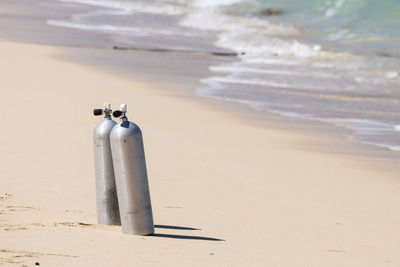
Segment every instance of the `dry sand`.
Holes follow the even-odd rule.
[[[324,153],[308,149],[306,145],[312,138],[281,130],[264,128],[236,119],[229,114],[209,109],[201,103],[172,97],[151,85],[142,84],[88,67],[62,61],[55,57],[63,52],[60,48],[4,42],[0,42],[0,81],[2,125],[0,133],[0,265],[32,266],[37,262],[42,266],[260,266],[400,266],[400,213],[398,207],[400,200],[400,181],[396,166],[380,166],[360,157]],[[158,235],[147,237],[123,235],[119,227],[96,225],[94,174],[92,148],[92,130],[101,119],[92,116],[92,110],[106,101],[114,104],[127,103],[129,118],[141,126],[144,134],[153,209]]]

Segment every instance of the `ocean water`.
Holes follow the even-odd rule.
[[[117,0],[55,0],[67,8],[72,5],[81,4],[93,7],[92,11],[67,18],[46,21],[51,25],[74,28],[81,30],[103,32],[123,46],[145,46],[193,51],[235,51],[238,55],[237,60],[229,64],[209,66],[214,75],[200,79],[204,86],[195,91],[200,96],[240,103],[261,111],[270,112],[284,116],[303,118],[336,125],[348,130],[350,139],[387,149],[400,152],[400,2],[396,0],[298,0],[162,0],[155,1]],[[281,14],[274,16],[262,15],[264,9],[281,9]]]

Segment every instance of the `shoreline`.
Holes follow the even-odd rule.
[[[400,164],[400,153],[398,152],[364,143],[349,138],[351,130],[326,122],[302,118],[294,118],[283,116],[269,112],[257,110],[246,105],[229,101],[225,101],[202,96],[196,94],[196,88],[204,86],[199,80],[204,76],[213,74],[207,67],[210,62],[232,61],[231,57],[221,57],[210,54],[206,56],[176,52],[135,51],[121,51],[109,49],[103,50],[92,50],[87,47],[80,48],[64,46],[59,46],[64,49],[65,53],[59,56],[60,59],[80,64],[96,69],[112,73],[124,79],[131,79],[134,72],[134,80],[138,80],[142,83],[151,83],[164,88],[159,90],[166,94],[185,100],[189,100],[202,103],[205,107],[213,110],[222,111],[244,123],[258,127],[271,128],[287,131],[294,131],[303,136],[309,136],[310,140],[305,148],[313,148],[320,152],[342,155],[350,155],[367,159],[375,159],[381,161],[387,161],[391,164]],[[150,69],[160,63],[154,74],[149,74],[149,69],[141,69],[130,64],[138,59],[140,65],[150,64]],[[190,76],[185,78],[180,78],[176,71],[171,71],[168,67],[171,63],[161,63],[172,59],[177,61],[171,65],[179,70],[185,70],[184,76]],[[170,75],[177,80],[177,86],[170,84],[169,79]],[[115,58],[116,64],[104,64],[111,58]],[[153,75],[160,75],[161,82],[153,79]],[[196,67],[185,66],[186,62]],[[312,139],[320,140],[317,145]],[[324,140],[329,139],[324,145]]]
[[[327,154],[298,147],[310,138],[286,131],[251,126],[220,110],[205,109],[203,104],[195,101],[184,101],[156,86],[137,83],[104,71],[58,59],[63,49],[46,46],[1,42],[2,67],[7,66],[7,75],[2,81],[3,94],[9,99],[1,108],[8,126],[2,133],[3,161],[1,187],[1,238],[2,257],[5,262],[32,263],[37,260],[44,265],[73,266],[129,266],[133,264],[238,266],[259,264],[293,266],[334,266],[345,264],[356,266],[397,265],[400,261],[397,242],[399,214],[395,212],[396,203],[400,202],[398,172],[377,170],[358,157]],[[153,206],[157,235],[152,237],[139,237],[122,235],[118,227],[96,225],[91,133],[98,120],[90,115],[90,109],[107,100],[115,105],[128,99],[129,118],[141,126],[144,136]],[[18,105],[46,116],[38,118],[25,117],[23,126],[13,115]],[[195,229],[201,230],[180,230],[176,227]],[[30,129],[29,136],[21,127]],[[110,87],[117,93],[110,95]]]
[[[196,94],[195,89],[203,86],[199,81],[201,77],[211,73],[206,66],[215,59],[219,60],[220,58],[211,56],[201,59],[196,63],[196,55],[192,58],[185,58],[179,57],[179,53],[161,53],[145,51],[133,51],[128,54],[117,54],[112,50],[108,50],[108,54],[94,51],[89,52],[90,49],[84,49],[64,47],[66,52],[59,56],[60,59],[84,65],[94,69],[109,72],[124,79],[132,79],[132,72],[136,73],[134,79],[144,83],[157,84],[163,94],[170,95],[186,101],[200,102],[204,108],[224,112],[228,116],[253,127],[271,128],[284,131],[295,132],[304,137],[308,137],[307,145],[301,147],[301,149],[314,149],[320,152],[336,155],[349,155],[368,160],[376,160],[396,165],[400,164],[400,153],[354,140],[350,140],[348,136],[351,131],[342,127],[325,122],[301,118],[293,118],[258,110],[238,103],[205,97]],[[177,63],[172,64],[182,71],[186,60],[196,65],[197,69],[190,67],[188,73],[183,74],[190,76],[177,81],[176,87],[167,81],[170,74],[177,80],[178,75],[161,64],[160,70],[156,70],[156,74],[162,76],[162,82],[152,80],[153,74],[148,76],[148,71],[133,67],[128,63],[122,62],[124,57],[127,61],[136,61],[135,53],[140,59],[140,65],[149,62],[150,66],[154,66],[159,59],[149,60],[147,54],[154,58],[160,56],[159,62],[165,61],[169,57],[174,58],[178,55]],[[121,61],[114,65],[108,65],[104,64],[111,56]],[[224,59],[230,61],[230,57]],[[168,82],[163,84],[164,80]]]

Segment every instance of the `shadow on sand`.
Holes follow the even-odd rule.
[[[199,236],[185,235],[167,234],[155,233],[150,236],[165,238],[177,239],[192,240],[214,241],[225,241],[225,240],[217,238]],[[163,229],[182,230],[201,230],[201,229],[189,227],[176,226],[166,225],[154,225],[155,228]]]
[[[165,229],[182,230],[201,230],[201,229],[189,227],[174,226],[168,225],[154,225],[155,228]]]
[[[202,240],[205,241],[224,241],[226,240],[215,238],[208,237],[196,236],[182,235],[166,234],[162,234],[156,233],[151,236],[166,238],[179,239]]]

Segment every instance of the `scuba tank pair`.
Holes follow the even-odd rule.
[[[94,109],[94,116],[104,115],[104,120],[97,125],[93,134],[95,167],[97,214],[97,219],[99,224],[115,225],[121,225],[124,234],[146,235],[150,235],[154,233],[154,227],[145,158],[142,133],[139,127],[134,123],[129,121],[126,116],[127,108],[126,104],[121,105],[119,110],[112,112],[110,104],[106,103],[103,109]],[[111,117],[120,118],[120,122],[116,123]]]

